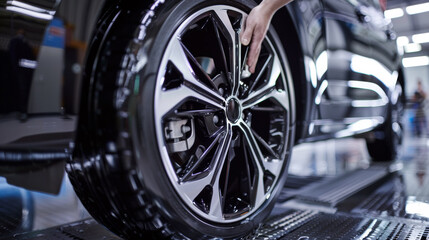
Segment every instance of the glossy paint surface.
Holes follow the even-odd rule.
[[[303,130],[298,135],[298,142],[312,141],[338,137],[345,137],[370,131],[384,122],[394,87],[400,76],[399,56],[396,51],[395,36],[390,23],[384,18],[378,1],[342,0],[296,0],[287,7],[298,36],[300,58],[303,68],[300,73],[303,77],[293,79],[300,92],[297,96],[297,105],[303,112],[298,124],[303,126]],[[57,18],[57,10],[63,6],[68,8],[75,3],[69,0],[59,1],[46,0],[42,1],[9,1],[0,8],[2,15],[0,19],[1,37],[0,51],[2,64],[0,66],[0,132],[0,151],[64,151],[74,139],[74,132],[76,128],[79,98],[81,94],[80,74],[83,64],[86,48],[76,51],[71,51],[67,42],[69,29],[67,23],[53,26],[51,21]],[[65,37],[65,46],[46,44],[46,38],[50,35]],[[29,50],[23,53],[11,54],[12,48],[10,42],[16,41]],[[78,28],[91,33],[93,25],[80,21]],[[98,15],[87,9],[75,9],[80,15]],[[77,64],[69,59],[80,59],[81,65]],[[281,20],[274,27],[280,32]],[[284,38],[284,44],[288,45],[288,39]]]

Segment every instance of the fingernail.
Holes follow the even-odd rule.
[[[243,46],[244,45],[248,45],[249,44],[249,40],[247,38],[243,38],[242,41]]]

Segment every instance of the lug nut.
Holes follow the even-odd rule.
[[[219,88],[219,92],[223,97],[224,93],[224,89],[223,88]]]
[[[214,124],[218,124],[219,122],[219,117],[216,115],[214,115],[213,118],[213,122]]]

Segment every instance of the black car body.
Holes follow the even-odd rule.
[[[189,1],[153,1],[145,0],[135,3],[131,1],[97,0],[75,2],[75,0],[13,0],[0,3],[1,60],[0,69],[0,160],[3,174],[33,171],[34,167],[41,167],[68,160],[67,170],[73,173],[71,177],[80,196],[85,195],[88,187],[79,186],[79,182],[89,181],[88,185],[101,185],[105,183],[85,179],[84,174],[96,174],[89,165],[97,165],[97,150],[113,156],[117,145],[103,140],[112,135],[120,135],[119,130],[110,128],[109,119],[120,119],[116,113],[133,114],[126,111],[114,111],[98,102],[102,99],[110,104],[121,104],[121,97],[116,97],[114,101],[96,89],[108,89],[110,84],[96,84],[95,75],[101,71],[108,72],[112,66],[107,61],[105,70],[101,70],[92,63],[99,61],[111,27],[117,22],[121,22],[121,15],[128,10],[130,19],[139,19],[141,28],[147,27],[147,32],[141,32],[148,40],[151,35],[150,26],[159,19],[169,20],[167,14],[175,11],[160,10],[166,5],[172,9]],[[280,42],[277,51],[288,59],[289,72],[290,96],[290,127],[295,129],[288,144],[292,144],[353,136],[366,138],[371,155],[377,160],[391,160],[395,155],[395,148],[401,137],[401,124],[395,113],[402,111],[397,105],[404,102],[404,76],[396,44],[396,37],[389,20],[384,18],[383,10],[378,0],[296,0],[277,12],[272,21],[272,26]],[[116,232],[128,236],[137,236],[113,226],[117,223],[102,213],[104,208],[100,207],[92,212],[95,217]],[[241,234],[234,232],[229,235],[201,227],[203,234],[224,237],[235,237]],[[214,4],[235,4],[250,7],[246,1],[210,1]],[[114,202],[113,198],[103,198],[97,199],[89,197],[86,202],[96,201]],[[119,141],[126,145],[135,144],[135,140],[128,142],[128,136]],[[128,125],[130,121],[115,120],[115,125]],[[16,184],[28,186],[28,181],[16,180]],[[14,43],[20,44],[20,51],[14,50]],[[90,100],[98,94],[102,96],[96,101]],[[386,142],[386,138],[393,139],[398,142]],[[70,36],[74,36],[78,41],[70,41]],[[122,94],[118,88],[113,94]],[[128,26],[122,22],[124,32]],[[85,161],[69,159],[93,159]],[[116,77],[123,72],[111,74]],[[71,34],[72,29],[80,32]],[[114,215],[115,220],[123,217]],[[156,74],[156,68],[150,74]],[[229,100],[228,104],[237,104]],[[116,50],[113,45],[111,52]]]

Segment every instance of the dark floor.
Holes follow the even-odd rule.
[[[367,154],[364,141],[353,139],[334,140],[311,144],[305,144],[295,147],[290,169],[290,175],[286,185],[271,216],[263,226],[248,239],[354,239],[429,239],[429,178],[427,174],[429,162],[429,137],[418,138],[408,133],[403,144],[400,159],[393,164],[371,163]],[[9,239],[120,239],[92,220],[75,195],[71,186],[66,177],[60,194],[56,196],[27,191],[8,185],[4,179],[0,179],[0,240]]]

